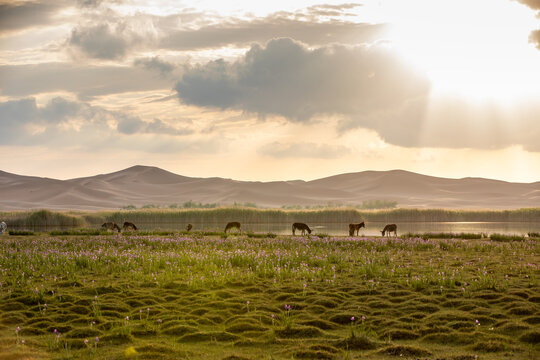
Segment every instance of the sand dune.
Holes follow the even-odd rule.
[[[192,178],[179,175],[155,167],[135,166],[118,172],[89,177],[63,180],[18,175],[0,171],[0,210],[36,209],[40,208],[93,210],[104,209],[116,209],[128,205],[141,206],[147,204],[167,206],[174,203],[181,204],[190,200],[197,202],[226,204],[251,202],[263,207],[279,207],[283,205],[315,205],[336,202],[354,205],[369,200],[395,200],[400,207],[504,209],[540,206],[540,183],[515,183],[479,178],[450,179],[428,176],[400,170],[384,171],[371,171],[343,174],[306,182],[301,180],[264,182],[252,182],[218,178]]]

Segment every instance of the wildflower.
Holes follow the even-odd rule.
[[[99,337],[96,336],[95,341],[96,343],[99,342]]]
[[[480,324],[479,320],[476,319],[475,322],[475,323],[478,327]]]
[[[129,316],[126,316],[125,320],[126,318],[126,321],[129,321]]]
[[[355,321],[355,317],[353,316],[350,318],[351,322],[354,322]]]
[[[85,345],[87,345],[89,341],[88,339],[85,339],[84,342]]]
[[[124,355],[128,358],[133,357],[137,355],[137,352],[133,346],[131,346],[126,349],[125,348]]]
[[[18,325],[15,331],[17,335],[20,330],[20,328]]]
[[[157,321],[160,325],[162,323],[162,319],[157,319]]]
[[[366,316],[363,316],[361,318],[363,322],[366,318],[364,317]]]
[[[53,333],[56,334],[58,333],[57,329],[54,329]]]

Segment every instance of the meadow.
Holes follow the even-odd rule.
[[[417,359],[532,359],[540,357],[540,240],[526,237],[520,241],[494,241],[487,239],[430,239],[418,237],[388,238],[254,235],[215,235],[177,233],[159,234],[150,232],[120,234],[3,236],[0,240],[0,359],[358,359],[412,358]]]

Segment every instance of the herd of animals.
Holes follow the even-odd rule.
[[[104,222],[101,227],[104,229],[121,232],[120,230],[129,231],[138,230],[135,224],[131,222],[124,222],[122,229],[114,222]],[[292,234],[295,235],[297,230],[301,232],[302,236],[306,233],[311,234],[312,231],[307,224],[296,222],[292,224]],[[356,231],[356,236],[358,236],[360,228],[365,228],[365,222],[355,223],[349,224],[349,236],[354,236]],[[387,235],[388,237],[392,233],[397,236],[397,224],[387,224],[381,232],[383,236]],[[235,229],[239,232],[241,232],[241,224],[238,222],[229,222],[225,227],[224,234],[233,229]],[[193,229],[193,225],[191,223],[186,226],[186,229],[188,232]]]
[[[103,229],[121,232],[122,231],[133,231],[138,230],[137,226],[131,222],[126,222],[125,221],[121,229],[115,222],[104,222],[101,227]],[[292,224],[292,234],[295,235],[297,230],[304,236],[306,232],[310,235],[312,231],[307,224],[296,222]],[[353,223],[349,224],[349,236],[359,235],[360,228],[365,228],[365,222],[361,222],[359,223]],[[397,224],[387,224],[381,232],[382,236],[389,236],[393,233],[397,237]],[[225,234],[232,229],[237,229],[238,232],[241,232],[241,224],[238,222],[228,222],[224,230]],[[3,220],[0,224],[0,235],[7,232],[7,225]],[[188,232],[193,229],[193,225],[190,223],[185,227]],[[528,237],[538,237],[539,233],[528,233]]]

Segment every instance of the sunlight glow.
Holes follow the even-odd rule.
[[[466,96],[472,99],[484,100],[488,99],[512,101],[518,98],[529,97],[540,94],[540,52],[527,42],[531,31],[539,26],[533,11],[515,1],[501,0],[457,0],[453,1],[421,0],[384,2],[384,11],[388,11],[393,28],[390,38],[400,53],[408,60],[428,75],[432,81],[434,93],[447,93]]]

